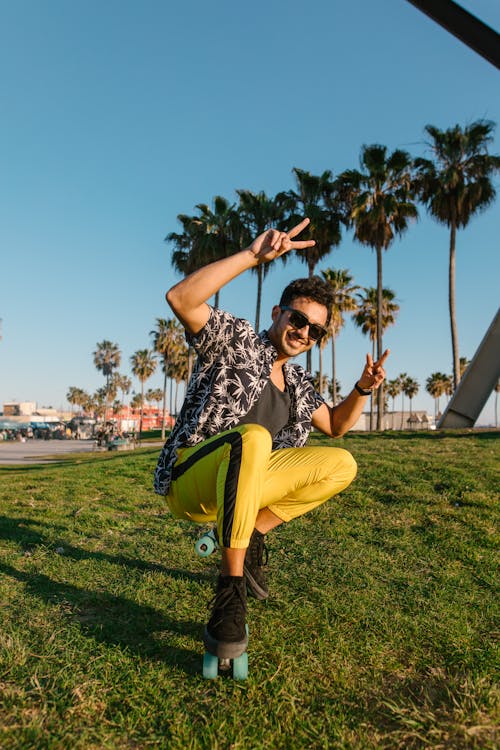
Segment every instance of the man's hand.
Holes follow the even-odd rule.
[[[287,233],[279,231],[275,229],[270,229],[258,236],[248,248],[254,255],[259,263],[269,262],[293,249],[304,249],[315,245],[315,240],[301,241],[291,241],[307,227],[310,222],[309,218],[306,218]]]
[[[362,374],[358,382],[359,387],[364,390],[374,390],[378,388],[386,377],[386,373],[383,366],[390,352],[390,349],[385,350],[380,359],[374,362],[370,354],[366,354],[366,364]]]

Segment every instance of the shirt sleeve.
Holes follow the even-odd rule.
[[[186,339],[189,345],[193,347],[198,357],[206,363],[214,361],[231,343],[234,340],[237,320],[233,315],[224,311],[210,307],[210,313],[206,324],[196,335],[186,334]]]
[[[301,368],[301,374],[304,391],[304,395],[308,404],[311,409],[311,414],[324,403],[326,403],[324,399],[319,392],[315,389],[313,376],[308,372]],[[296,369],[300,371],[299,368]]]

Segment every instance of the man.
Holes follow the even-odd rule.
[[[315,242],[294,240],[310,221],[305,219],[288,233],[271,229],[258,236],[248,248],[206,266],[182,280],[166,294],[167,301],[186,330],[188,339],[199,355],[181,412],[160,456],[155,477],[155,490],[165,496],[173,515],[200,523],[216,520],[221,553],[221,568],[212,614],[205,629],[204,640],[207,650],[221,658],[237,658],[248,645],[245,624],[247,591],[260,600],[269,595],[263,570],[264,536],[275,527],[313,509],[347,487],[356,475],[356,462],[345,449],[330,447],[304,447],[312,426],[331,437],[344,435],[357,421],[372,390],[378,387],[386,376],[383,367],[388,351],[375,364],[369,354],[360,378],[347,398],[334,408],[327,405],[313,387],[311,377],[300,366],[289,364],[290,359],[311,349],[327,331],[331,312],[332,294],[330,287],[317,277],[294,281],[284,290],[279,305],[272,307],[272,327],[258,335],[246,321],[209,306],[206,301],[233,278],[261,263],[270,262],[291,250],[312,247]]]

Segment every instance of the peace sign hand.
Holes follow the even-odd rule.
[[[291,241],[307,227],[310,222],[309,218],[306,218],[287,233],[279,231],[275,229],[270,229],[263,233],[255,239],[249,247],[249,249],[254,255],[259,263],[269,262],[293,249],[304,249],[315,245],[315,240],[301,241]]]
[[[383,366],[391,350],[386,349],[380,358],[380,359],[374,362],[370,354],[366,354],[366,364],[362,374],[358,382],[359,387],[364,390],[374,390],[378,388],[386,377],[386,373]]]

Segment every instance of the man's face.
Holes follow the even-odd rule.
[[[297,320],[293,326],[291,319],[297,318],[290,309],[285,310],[276,305],[272,311],[273,324],[269,330],[269,337],[279,354],[289,358],[296,356],[311,349],[316,342],[310,335],[309,326],[297,327]],[[322,329],[326,327],[327,309],[324,305],[304,297],[297,297],[290,302],[288,307],[303,314],[311,324],[319,325]]]

